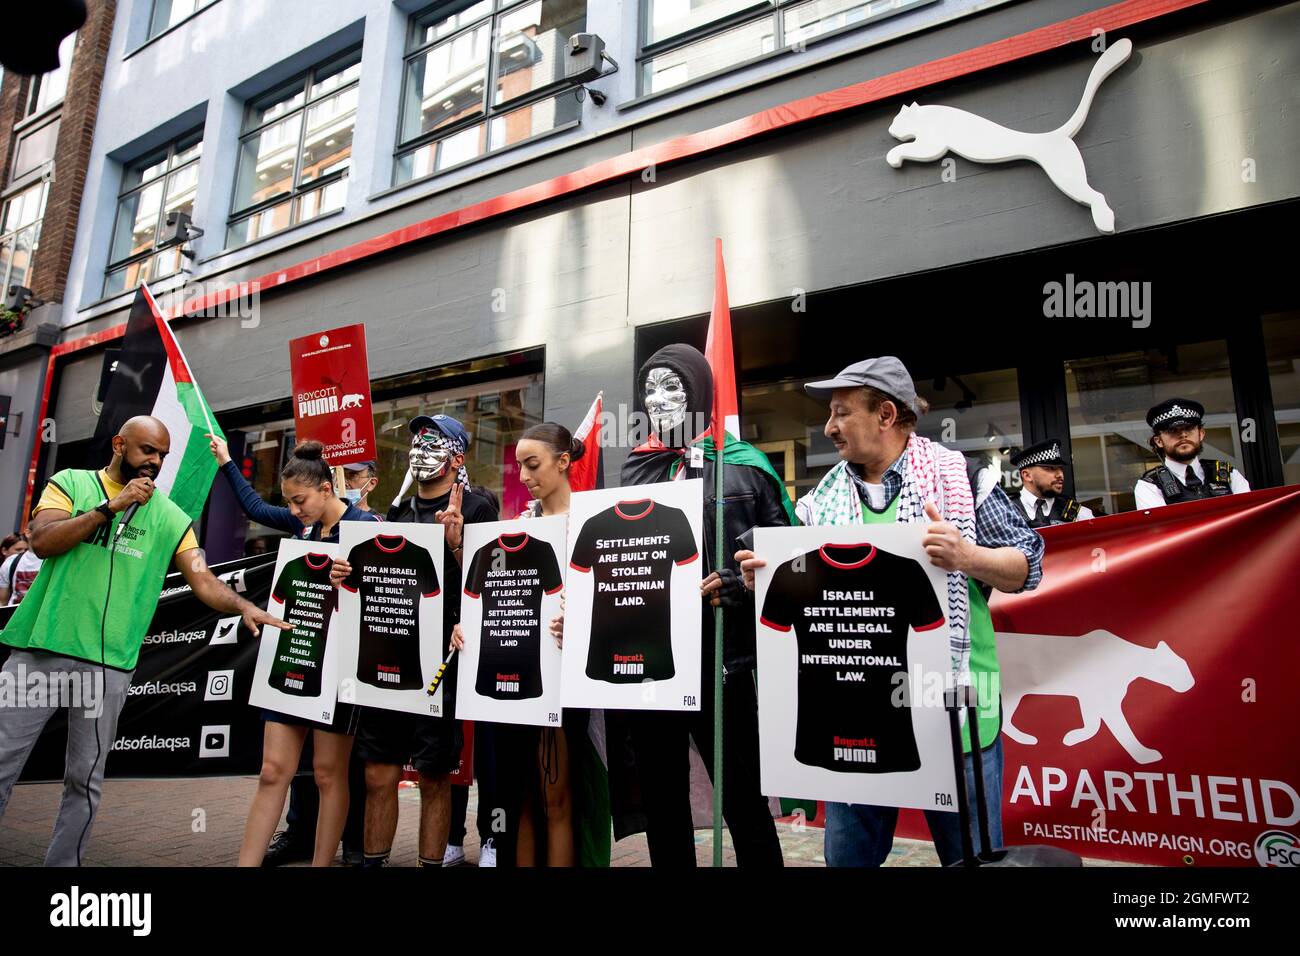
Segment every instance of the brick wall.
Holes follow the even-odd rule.
[[[48,195],[38,250],[35,256],[30,285],[36,295],[48,301],[61,301],[76,237],[77,223],[93,138],[103,75],[114,21],[116,0],[89,0],[86,20],[79,32],[61,116],[61,123],[55,155],[55,176]],[[12,138],[12,126],[7,110],[0,118],[3,128],[0,135]],[[7,109],[8,100],[0,96],[0,109]],[[7,97],[10,77],[6,75],[4,93]],[[6,182],[8,157],[12,149],[6,148]]]

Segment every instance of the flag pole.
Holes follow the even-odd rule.
[[[718,380],[718,373],[724,366],[721,356],[714,351],[726,350],[725,367],[730,368],[732,363],[729,305],[726,290],[725,270],[721,237],[715,237],[715,289],[706,349],[710,352],[710,364],[715,365],[711,428],[715,454],[715,515],[714,568],[719,574],[725,566],[724,541],[724,474],[725,468],[726,414],[735,400],[728,402],[728,408],[722,408],[723,383]],[[713,744],[713,867],[723,867],[723,772],[724,608],[720,600],[714,611],[714,647],[713,700],[714,709]],[[734,382],[734,372],[725,376],[727,383]]]
[[[723,866],[722,840],[723,772],[723,655],[724,609],[720,602],[714,609],[715,626],[714,641],[714,746],[713,867]],[[715,569],[720,571],[724,566],[724,458],[725,428],[720,443],[715,437]]]

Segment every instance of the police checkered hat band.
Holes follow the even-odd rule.
[[[1011,456],[1012,466],[1018,469],[1039,465],[1064,465],[1059,440],[1052,439],[1047,441],[1024,449]]]
[[[1201,414],[1195,410],[1176,404],[1154,417],[1151,425],[1157,428],[1164,423],[1175,420],[1186,420],[1193,421],[1200,420]]]

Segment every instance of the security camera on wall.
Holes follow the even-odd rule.
[[[617,71],[619,65],[605,51],[605,43],[599,35],[592,33],[576,33],[568,40],[569,56],[565,63],[565,79],[576,84],[585,84],[609,74],[604,71],[603,64],[607,61],[613,68],[610,73]]]

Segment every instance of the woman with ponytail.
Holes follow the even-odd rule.
[[[240,866],[261,866],[300,760],[308,732],[312,731],[314,780],[320,796],[312,865],[332,866],[349,810],[348,766],[356,720],[356,707],[339,703],[333,723],[328,727],[296,717],[264,709],[263,763],[256,793],[250,808],[239,856]],[[211,450],[246,515],[254,521],[301,539],[324,542],[338,542],[340,522],[381,520],[336,494],[332,471],[323,457],[323,444],[315,441],[298,444],[281,474],[281,492],[289,507],[267,505],[248,483],[230,457],[226,442],[209,434]]]
[[[509,795],[514,806],[506,808],[507,826],[514,834],[514,860],[514,866],[530,867],[539,864],[558,867],[575,866],[574,809],[571,755],[586,745],[588,711],[565,708],[562,729],[494,724],[497,787],[503,799]],[[520,518],[568,514],[571,492],[568,474],[569,465],[583,456],[585,449],[564,426],[547,421],[525,430],[515,449],[521,479],[533,497]],[[452,647],[464,647],[465,636],[458,623],[452,633]]]

